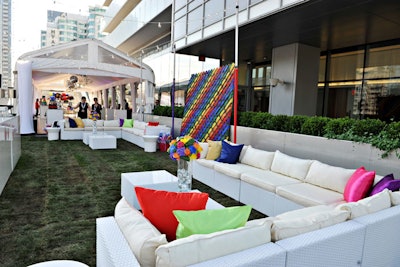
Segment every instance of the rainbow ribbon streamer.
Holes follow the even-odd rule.
[[[181,128],[181,135],[189,135],[201,142],[208,140],[223,140],[229,137],[230,123],[233,105],[234,75],[234,64],[230,64],[219,68],[192,75],[189,82],[188,87],[186,100]]]

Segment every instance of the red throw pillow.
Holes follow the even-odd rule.
[[[168,241],[176,240],[176,230],[179,223],[173,213],[173,210],[182,210],[189,211],[204,210],[208,199],[208,193],[186,192],[173,192],[149,189],[141,187],[135,187],[136,196],[141,207],[143,214],[161,233],[166,234]]]
[[[375,176],[375,171],[368,171],[362,166],[355,171],[350,178],[347,183],[344,192],[344,197],[345,201],[350,202],[355,202],[366,197],[370,190],[373,184]]]
[[[159,124],[159,122],[155,122],[149,121],[148,124],[148,126],[158,126]]]

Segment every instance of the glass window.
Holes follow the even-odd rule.
[[[195,8],[203,3],[203,0],[195,0],[189,3],[189,10],[191,10]]]
[[[198,30],[202,27],[202,21],[203,17],[202,6],[201,6],[188,13],[188,25],[187,23],[188,30],[188,34],[192,33]]]
[[[364,56],[364,50],[358,50],[358,51],[335,54],[331,56],[330,77],[330,81],[340,81],[351,80],[362,79],[362,72]]]
[[[400,77],[400,45],[394,45],[396,46],[391,46],[375,48],[370,49],[368,55],[368,62],[367,67],[365,71],[365,78],[369,79],[380,78],[385,78]]]
[[[222,20],[222,19],[224,15],[224,1],[218,0],[211,0],[205,3],[205,12],[204,16],[205,22],[205,26],[211,25],[212,24],[218,21]]]
[[[179,39],[185,36],[186,34],[186,16],[183,16],[183,17],[177,20],[176,21],[174,24],[175,30],[174,35],[175,33],[175,40]]]
[[[320,57],[319,72],[319,77],[318,81],[320,82],[324,82],[325,80],[326,63],[326,58],[328,57],[324,56],[322,56]]]
[[[225,16],[229,16],[235,14],[236,12],[236,1],[232,1],[228,0],[230,1],[226,1]],[[241,11],[247,8],[248,6],[248,0],[239,0],[238,5],[239,3],[239,11]]]
[[[264,66],[258,66],[252,69],[252,85],[255,86],[264,86],[269,84],[268,81],[270,79],[271,75],[271,66],[267,65],[262,65]]]
[[[178,10],[186,5],[187,1],[185,0],[175,0],[175,10]]]

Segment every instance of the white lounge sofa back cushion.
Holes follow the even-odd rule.
[[[272,241],[276,241],[319,229],[333,225],[347,220],[350,216],[350,212],[346,210],[341,210],[325,205],[320,205],[318,206],[310,207],[287,212],[276,216],[273,220],[271,231],[271,237]]]
[[[138,129],[145,130],[145,128],[147,124],[146,122],[142,121],[134,120],[133,125],[133,127]]]
[[[307,174],[311,164],[314,160],[301,159],[287,155],[277,150],[274,156],[271,167],[271,171],[275,172],[294,178],[301,180],[304,180]]]
[[[158,246],[168,243],[165,234],[161,234],[140,212],[128,204],[123,197],[116,205],[114,217],[120,229],[128,243],[131,249],[141,266],[155,266],[156,262],[156,258],[155,251]]]
[[[350,212],[350,219],[352,219],[369,214],[377,212],[381,210],[386,209],[391,207],[391,197],[388,189],[386,189],[381,192],[370,197],[365,198],[355,202],[344,203],[337,206],[336,209],[342,210],[346,210]]]
[[[243,157],[240,161],[241,163],[255,167],[260,169],[269,170],[271,167],[275,152],[270,152],[254,148],[250,145],[249,145],[246,150],[246,151],[243,156]]]
[[[193,235],[172,241],[167,244],[159,246],[156,251],[157,259],[157,266],[185,266],[212,259],[261,245],[271,241],[270,229],[271,227],[271,221],[269,218],[265,218],[247,222],[245,226],[236,229],[221,231],[209,234]]]
[[[313,161],[305,178],[305,182],[338,192],[343,194],[346,185],[349,179],[355,170],[353,169],[347,169],[339,167],[332,166],[322,163],[318,161]]]
[[[400,191],[396,191],[394,192],[390,191],[389,194],[390,192],[391,201],[391,205],[394,206],[400,205]]]
[[[104,127],[120,127],[120,124],[119,120],[108,120],[104,121]]]

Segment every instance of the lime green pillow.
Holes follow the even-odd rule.
[[[133,119],[124,119],[123,125],[122,127],[128,128],[132,128],[133,126]]]
[[[245,206],[229,207],[224,209],[206,210],[190,211],[174,210],[173,212],[179,223],[176,233],[176,238],[183,238],[195,234],[207,234],[219,231],[238,228],[244,226],[248,219],[252,208],[249,205]]]

